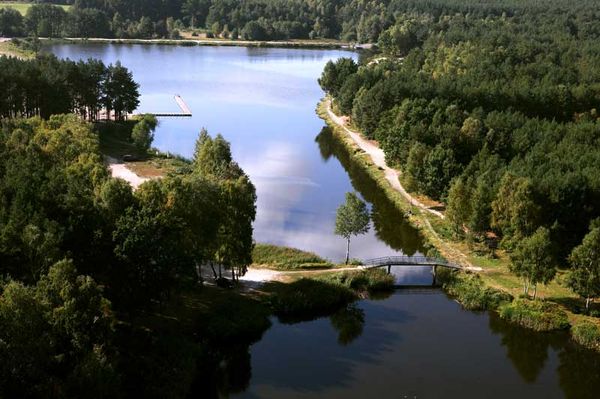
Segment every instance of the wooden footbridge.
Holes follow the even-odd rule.
[[[457,264],[453,263],[441,258],[437,258],[422,256],[391,256],[387,257],[383,257],[365,260],[360,267],[364,269],[369,269],[382,267],[386,267],[389,275],[392,267],[412,267],[419,266],[432,268],[433,280],[433,285],[436,285],[437,267],[443,267],[456,270],[460,270],[464,268]]]
[[[192,112],[181,96],[177,94],[174,97],[175,101],[181,110],[181,112],[147,112],[157,117],[192,117]]]

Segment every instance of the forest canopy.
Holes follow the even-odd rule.
[[[321,87],[335,97],[334,104],[338,111],[352,117],[352,121],[369,137],[379,141],[389,163],[403,169],[403,181],[409,189],[443,202],[455,233],[483,240],[489,231],[502,238],[502,246],[512,251],[518,242],[543,227],[548,228],[554,257],[566,265],[568,254],[585,236],[592,221],[600,215],[600,51],[599,30],[594,21],[599,9],[595,1],[566,5],[563,1],[486,2],[433,1],[414,8],[411,13],[395,13],[395,21],[378,36],[379,53],[359,66],[347,58],[327,65],[320,80]]]

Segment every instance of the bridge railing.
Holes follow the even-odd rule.
[[[408,266],[413,265],[417,266],[421,265],[426,266],[443,266],[457,269],[462,267],[458,265],[441,258],[435,258],[423,256],[390,256],[386,257],[383,257],[366,260],[361,263],[365,267],[372,267],[400,265],[406,265]]]

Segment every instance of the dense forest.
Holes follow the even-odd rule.
[[[320,80],[320,85],[335,98],[334,105],[339,112],[351,116],[352,122],[368,137],[378,140],[389,163],[403,170],[403,182],[412,191],[424,194],[446,204],[446,214],[457,236],[483,241],[492,233],[501,238],[502,248],[515,251],[513,264],[528,243],[550,250],[555,264],[567,265],[568,256],[587,234],[597,236],[593,221],[600,216],[600,67],[600,28],[595,24],[598,2],[579,2],[566,9],[563,3],[528,1],[516,3],[499,2],[497,6],[463,6],[470,12],[454,13],[455,1],[435,2],[425,4],[448,4],[446,11],[423,4],[417,12],[396,15],[396,22],[378,36],[379,53],[361,66],[348,58],[327,64]],[[587,275],[595,284],[595,295],[600,295],[600,285],[592,267]],[[590,250],[599,244],[590,238],[586,241]]]
[[[106,65],[101,61],[92,59],[85,61],[58,60],[54,55],[44,55],[31,60],[21,60],[16,58],[0,57],[0,90],[3,94],[0,100],[0,117],[28,117],[39,116],[46,118],[56,114],[74,113],[90,121],[95,121],[101,118],[122,120],[139,106],[138,84],[133,80],[132,74],[118,62],[114,65]]]
[[[177,386],[180,376],[194,374],[198,347],[177,336],[160,336],[135,321],[202,279],[200,265],[209,263],[227,270],[234,276],[243,272],[252,259],[252,223],[255,217],[255,189],[246,175],[232,159],[229,144],[220,136],[213,138],[203,131],[198,139],[195,155],[187,170],[172,176],[148,182],[135,191],[123,180],[111,178],[100,154],[97,129],[74,115],[55,115],[46,120],[36,117],[28,119],[2,119],[0,130],[0,320],[0,397],[176,397],[190,385]]]
[[[561,0],[530,1],[502,0],[491,2],[487,1],[435,0],[425,2],[413,0],[231,0],[56,0],[50,2],[40,1],[23,17],[17,11],[9,9],[0,10],[0,36],[27,36],[56,37],[60,36],[132,38],[177,37],[182,29],[200,28],[208,31],[210,35],[235,39],[240,38],[258,40],[300,38],[330,38],[361,42],[376,42],[382,32],[395,25],[397,30],[407,29],[404,23],[409,15],[413,22],[444,22],[437,29],[441,29],[458,15],[472,19],[507,18],[516,22],[527,16],[536,20],[539,15],[556,26],[565,25],[566,29],[579,29],[573,34],[596,35],[598,28],[594,22],[599,18],[600,8],[597,0],[586,0],[567,5]],[[428,28],[419,31],[415,24],[411,28],[416,39]],[[68,12],[49,3],[73,5]]]

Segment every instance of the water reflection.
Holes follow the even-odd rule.
[[[346,147],[334,138],[332,130],[328,127],[324,127],[316,138],[322,158],[326,161],[333,157],[337,159],[349,175],[353,188],[360,193],[363,198],[371,204],[371,211],[373,226],[377,237],[394,249],[408,255],[424,252],[423,240],[418,231],[410,225],[404,216],[378,186],[376,181],[359,165],[353,161]]]
[[[365,314],[363,309],[358,308],[355,304],[351,304],[330,316],[330,321],[332,326],[338,333],[338,337],[337,341],[340,345],[345,346],[351,343],[362,334],[365,321]]]

